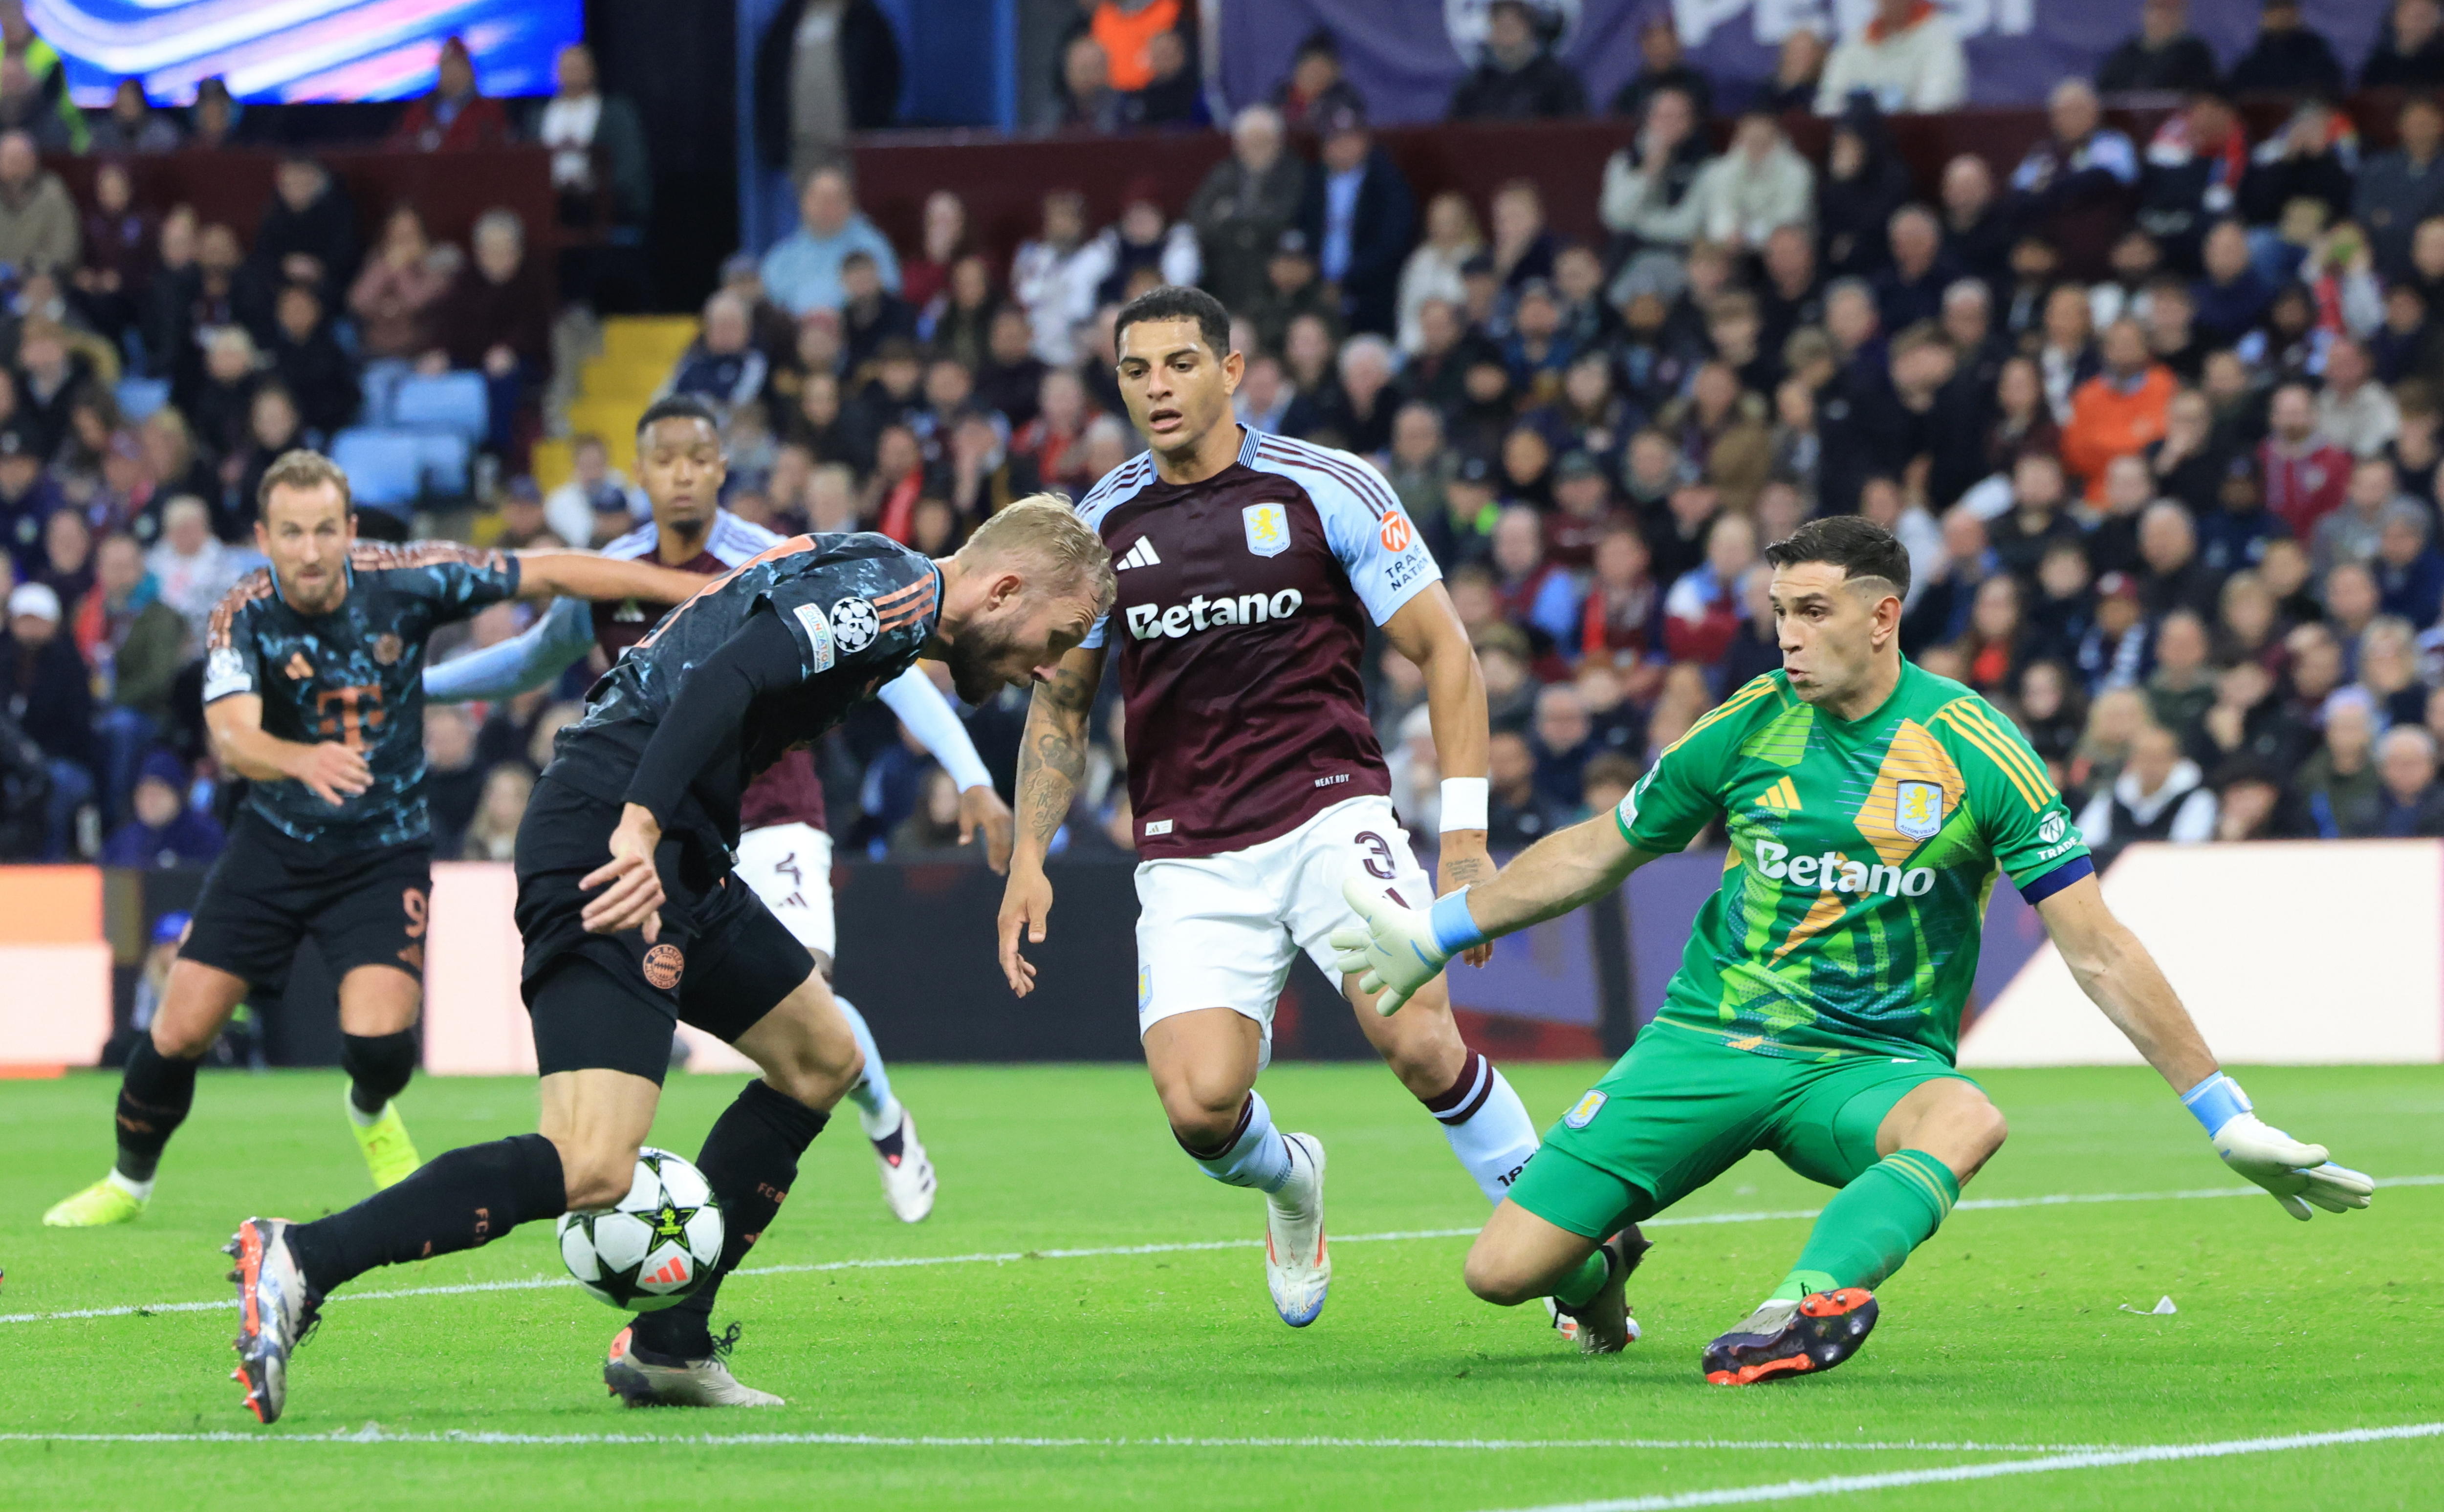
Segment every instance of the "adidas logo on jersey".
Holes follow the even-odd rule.
[[[1225,627],[1251,625],[1291,617],[1303,606],[1303,595],[1298,589],[1285,589],[1269,596],[1255,593],[1209,599],[1199,594],[1185,604],[1164,606],[1146,604],[1128,605],[1124,614],[1132,636],[1143,640],[1159,637],[1179,638],[1192,633]]]
[[[1787,813],[1797,811],[1803,806],[1790,778],[1786,775],[1770,785],[1753,801],[1756,806]]]
[[[1141,537],[1120,559],[1114,562],[1114,571],[1126,570],[1137,567],[1160,564],[1161,560],[1149,537]]]
[[[1771,840],[1759,840],[1751,861],[1762,876],[1804,888],[1810,887],[1832,893],[1881,893],[1889,896],[1920,896],[1931,891],[1935,881],[1935,869],[1920,866],[1904,870],[1881,863],[1862,863],[1830,851],[1819,856],[1791,857],[1788,847]]]

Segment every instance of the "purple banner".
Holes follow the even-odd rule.
[[[1297,45],[1318,28],[1339,38],[1347,74],[1379,122],[1423,122],[1442,119],[1452,91],[1477,57],[1489,0],[1207,0],[1215,12],[1221,88],[1233,107],[1266,100],[1287,74]],[[1873,9],[1867,0],[1538,0],[1563,26],[1559,53],[1580,72],[1598,113],[1639,66],[1638,32],[1648,15],[1672,13],[1692,61],[1716,82],[1718,109],[1736,109],[1770,73],[1781,39],[1803,28],[1833,39],[1851,32]],[[2103,58],[2137,29],[2138,6],[2079,0],[1954,0],[1942,6],[1965,38],[1973,103],[2035,104],[2063,77],[2091,76]],[[2357,80],[2387,9],[2378,0],[2305,0],[2305,21],[2331,43],[2349,79]],[[2248,50],[2257,31],[2260,0],[2191,0],[2191,23],[2227,67]]]

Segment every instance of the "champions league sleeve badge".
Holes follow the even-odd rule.
[[[871,602],[864,598],[852,596],[837,601],[832,608],[830,618],[835,641],[842,655],[855,655],[872,643],[879,633],[879,619]]]

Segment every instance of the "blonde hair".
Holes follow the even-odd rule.
[[[1048,569],[1047,584],[1057,591],[1079,591],[1090,597],[1098,618],[1109,612],[1118,586],[1108,552],[1098,533],[1080,519],[1065,497],[1046,491],[1020,499],[983,521],[956,554],[971,563],[1004,555],[1023,555]]]
[[[257,505],[259,514],[265,510],[273,490],[279,487],[309,491],[327,483],[337,487],[345,511],[353,512],[352,492],[344,470],[327,456],[310,450],[300,449],[282,453],[267,468],[258,489]]]

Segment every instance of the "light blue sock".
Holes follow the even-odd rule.
[[[862,1053],[865,1066],[861,1081],[846,1094],[857,1109],[860,1121],[870,1141],[887,1137],[899,1128],[904,1113],[893,1094],[887,1070],[862,1014],[844,997],[835,994],[835,1000]]]
[[[1183,1144],[1182,1148],[1207,1174],[1226,1184],[1255,1189],[1270,1193],[1279,1191],[1292,1175],[1292,1157],[1287,1142],[1274,1128],[1267,1103],[1260,1095],[1250,1092],[1242,1112],[1238,1132],[1228,1146],[1216,1152],[1200,1153]]]

